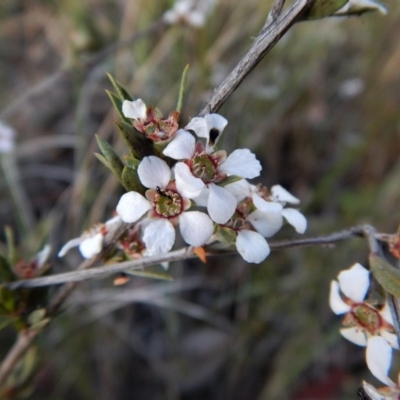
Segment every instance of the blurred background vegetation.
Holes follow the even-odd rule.
[[[150,400],[247,399],[270,400],[355,399],[362,378],[376,384],[365,368],[364,350],[346,342],[339,334],[340,321],[328,307],[329,284],[339,271],[356,262],[367,264],[367,246],[361,239],[355,239],[330,247],[274,252],[262,265],[248,265],[236,256],[209,259],[206,265],[193,261],[172,264],[173,283],[134,278],[122,287],[114,287],[112,279],[81,284],[63,312],[38,341],[37,367],[28,399],[143,399]],[[163,12],[171,6],[172,1],[120,0],[3,0],[0,5],[0,118],[17,130],[17,150],[0,177],[0,225],[14,226],[22,255],[29,259],[47,240],[52,244],[54,272],[62,272],[76,267],[81,259],[77,251],[61,261],[55,255],[62,244],[92,224],[109,218],[123,190],[92,154],[98,151],[94,137],[96,133],[124,152],[113,123],[116,117],[105,91],[111,88],[105,73],[110,72],[133,93],[167,114],[175,108],[183,66],[190,65],[182,122],[195,115],[213,91],[244,54],[263,25],[271,2],[257,0],[237,1],[221,0],[204,28],[196,29],[182,25],[168,27],[159,23]],[[301,209],[309,220],[308,236],[328,233],[360,223],[371,223],[382,232],[395,232],[400,220],[400,40],[400,3],[388,0],[389,15],[372,14],[350,18],[334,18],[295,25],[219,111],[230,121],[219,146],[223,148],[249,147],[263,163],[263,173],[258,182],[268,185],[279,183],[301,199]],[[0,331],[0,351],[4,355],[15,337],[11,328]],[[276,238],[296,238],[294,230],[287,226]],[[20,189],[23,202],[16,205],[11,194]]]

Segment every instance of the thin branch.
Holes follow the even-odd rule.
[[[17,340],[7,355],[3,360],[0,367],[0,387],[2,386],[18,361],[22,358],[31,345],[35,337],[39,334],[40,330],[34,329],[19,332]]]
[[[87,280],[105,278],[111,275],[123,272],[127,270],[135,270],[142,269],[148,266],[164,262],[182,260],[193,258],[197,257],[193,252],[191,247],[187,247],[158,256],[145,257],[139,260],[127,261],[109,265],[105,265],[98,267],[88,269],[84,269],[65,273],[27,280],[22,280],[8,284],[11,289],[15,289],[23,287],[37,287],[54,285],[74,282],[75,283]],[[56,304],[61,303],[58,300]],[[65,296],[63,295],[63,301]],[[68,290],[68,295],[70,291]]]
[[[278,16],[275,20],[264,29],[260,33],[247,53],[239,62],[229,75],[215,91],[197,116],[201,116],[218,111],[227,99],[236,89],[245,78],[274,46],[296,21],[301,14],[306,10],[313,0],[298,0],[282,14]]]
[[[68,283],[74,283],[74,287],[77,282],[93,279],[99,279],[108,277],[111,275],[123,272],[127,270],[135,270],[142,269],[148,266],[164,262],[182,260],[195,258],[192,247],[186,247],[163,255],[141,258],[143,259],[123,262],[89,269],[85,268],[80,268],[80,270],[38,278],[13,282],[7,285],[12,289],[24,287],[37,287]],[[288,240],[272,242],[269,243],[271,250],[279,250],[293,248],[316,246],[324,246],[331,245],[339,241],[355,237],[368,237],[367,233],[372,232],[373,228],[367,225],[361,225],[324,236],[315,237],[296,240]],[[214,251],[211,246],[206,256],[211,256],[233,254],[233,251]],[[68,290],[66,295],[61,296],[62,300],[57,301],[56,304],[62,303],[72,290]],[[93,265],[93,260],[87,260],[87,265]],[[55,310],[53,306],[50,313],[51,315]]]
[[[285,0],[274,0],[273,5],[272,3],[271,9],[264,26],[263,27],[262,31],[264,31],[271,23],[275,21],[278,16],[281,15],[282,10],[285,2]]]

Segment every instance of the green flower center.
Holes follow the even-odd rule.
[[[369,332],[374,333],[380,328],[382,323],[381,318],[377,310],[368,306],[365,304],[359,304],[352,307],[352,313],[354,317],[358,323],[360,325],[369,331]]]
[[[204,154],[196,155],[192,160],[192,172],[194,176],[203,180],[203,182],[207,183],[213,180],[216,174],[216,168],[214,163],[212,159],[208,155],[203,153]]]
[[[176,192],[172,190],[166,189],[168,190],[157,188],[157,193],[155,197],[155,211],[160,215],[166,218],[172,218],[178,215],[182,212],[183,204],[181,196]]]

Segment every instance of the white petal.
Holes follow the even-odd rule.
[[[247,180],[246,179],[242,179],[240,180],[232,183],[225,186],[226,189],[235,196],[236,200],[239,202],[246,198],[251,196],[251,186]]]
[[[294,196],[285,189],[280,185],[274,185],[271,189],[271,193],[274,200],[277,201],[285,203],[294,204],[299,204],[300,200]]]
[[[214,113],[212,114],[208,114],[204,117],[207,123],[208,127],[209,130],[214,129],[219,130],[221,134],[222,132],[228,123],[227,119],[220,115],[221,114]]]
[[[79,249],[81,253],[84,258],[89,259],[98,254],[101,252],[103,243],[103,236],[100,232],[96,234],[87,238],[83,240],[79,246]]]
[[[236,175],[245,178],[251,179],[259,176],[262,168],[260,162],[256,158],[254,154],[247,149],[237,149],[231,153],[228,157],[221,165],[218,169],[219,171],[224,172],[231,175]]]
[[[389,305],[386,301],[384,305],[384,306],[379,312],[379,313],[384,320],[393,326],[394,325],[392,316]]]
[[[367,345],[367,339],[365,333],[357,327],[353,327],[349,328],[345,328],[339,330],[342,336],[351,342],[357,345],[364,347]]]
[[[181,234],[186,243],[195,247],[203,245],[211,236],[213,232],[213,223],[209,217],[204,213],[197,211],[192,211],[190,212],[184,212],[180,215],[179,220],[179,225]]]
[[[136,99],[138,100],[132,101],[124,100],[122,107],[122,111],[124,115],[126,118],[146,120],[147,116],[147,108],[145,104],[141,99]]]
[[[365,392],[369,397],[370,400],[385,400],[385,397],[378,392],[376,388],[364,381],[363,380],[362,386]]]
[[[36,257],[35,257],[38,268],[39,267],[43,266],[48,259],[50,255],[51,251],[51,246],[47,244],[43,248],[39,253],[37,253]]]
[[[341,291],[349,298],[355,302],[362,302],[364,299],[369,288],[369,271],[365,269],[361,264],[355,263],[350,269],[342,271],[338,276]]]
[[[166,162],[158,157],[154,156],[149,156],[144,158],[141,162],[138,167],[138,174],[141,182],[145,187],[155,189],[158,187],[163,188],[167,186],[170,181],[171,177],[171,171],[169,167]]]
[[[207,207],[208,203],[209,195],[209,189],[206,187],[204,187],[201,192],[199,196],[197,196],[193,199],[197,206],[203,207]]]
[[[183,196],[191,199],[199,196],[202,190],[205,186],[204,182],[200,179],[195,177],[191,172],[189,168],[186,164],[182,162],[178,162],[174,168],[176,182],[176,186],[179,193]]]
[[[189,159],[193,156],[195,148],[195,139],[193,135],[183,129],[179,129],[176,133],[174,138],[167,146],[164,150],[163,154],[176,160]]]
[[[143,240],[150,255],[157,255],[164,254],[170,251],[175,241],[175,230],[172,224],[166,219],[158,219],[153,221],[146,227],[144,231]]]
[[[365,12],[370,11],[378,11],[385,16],[387,14],[387,10],[385,6],[379,3],[372,0],[350,0],[346,5],[339,10],[334,13],[334,15],[341,15],[356,14],[360,15]]]
[[[204,25],[206,21],[206,17],[203,12],[197,11],[192,11],[191,13],[186,16],[187,23],[190,25],[194,27],[200,27]]]
[[[351,307],[343,301],[342,297],[340,296],[339,285],[337,281],[331,281],[330,292],[329,303],[331,308],[334,313],[338,315],[343,314],[351,310]]]
[[[270,213],[279,213],[282,211],[283,207],[280,203],[267,201],[262,198],[257,194],[253,192],[252,199],[255,207],[259,210],[263,212]]]
[[[307,221],[303,214],[298,211],[298,210],[290,208],[286,208],[282,210],[282,214],[289,224],[293,226],[298,233],[303,234],[305,231],[307,227]]]
[[[389,332],[383,329],[380,331],[380,335],[389,343],[392,348],[399,349],[399,346],[396,334],[392,333]]]
[[[270,251],[269,246],[267,242],[259,233],[247,230],[241,230],[238,234],[236,241],[236,247],[239,253],[245,261],[252,263],[260,263],[269,255]]]
[[[105,225],[107,229],[111,229],[115,226],[119,225],[121,223],[121,219],[118,215],[110,219],[105,222]]]
[[[236,210],[237,202],[235,198],[229,191],[212,183],[209,186],[209,196],[207,208],[210,216],[215,222],[222,224],[226,223],[232,216]]]
[[[272,237],[275,233],[279,231],[283,223],[283,219],[281,213],[275,213],[277,212],[270,213],[266,213],[259,211],[261,210],[257,210],[247,216],[247,219],[260,234],[265,237]]]
[[[121,198],[115,210],[124,222],[129,223],[135,222],[148,211],[152,208],[150,202],[140,194],[132,191],[124,194]]]
[[[204,118],[200,117],[194,117],[190,122],[185,128],[186,130],[190,130],[194,131],[197,136],[200,137],[208,139],[209,137],[209,130],[207,122]]]
[[[372,374],[379,380],[385,384],[391,386],[395,386],[393,381],[388,377],[388,373],[391,365],[392,357],[392,348],[389,344],[384,338],[377,336],[373,336],[368,339],[367,349],[366,354],[366,359],[367,365]]]
[[[58,253],[58,257],[63,257],[70,249],[79,245],[84,240],[82,237],[78,237],[70,240],[64,245]]]

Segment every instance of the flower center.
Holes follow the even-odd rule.
[[[213,161],[209,155],[204,153],[196,155],[192,160],[192,163],[191,167],[193,175],[198,178],[202,180],[206,183],[211,182],[214,178],[216,174],[216,167]]]
[[[382,321],[380,316],[377,310],[368,306],[364,303],[362,304],[358,304],[352,307],[352,311],[351,312],[357,324],[369,331],[372,334],[376,333],[382,325]]]
[[[168,189],[161,189],[157,186],[157,193],[154,198],[155,210],[160,216],[167,218],[172,218],[180,214],[183,208],[183,204],[181,196],[176,192],[172,190]]]

